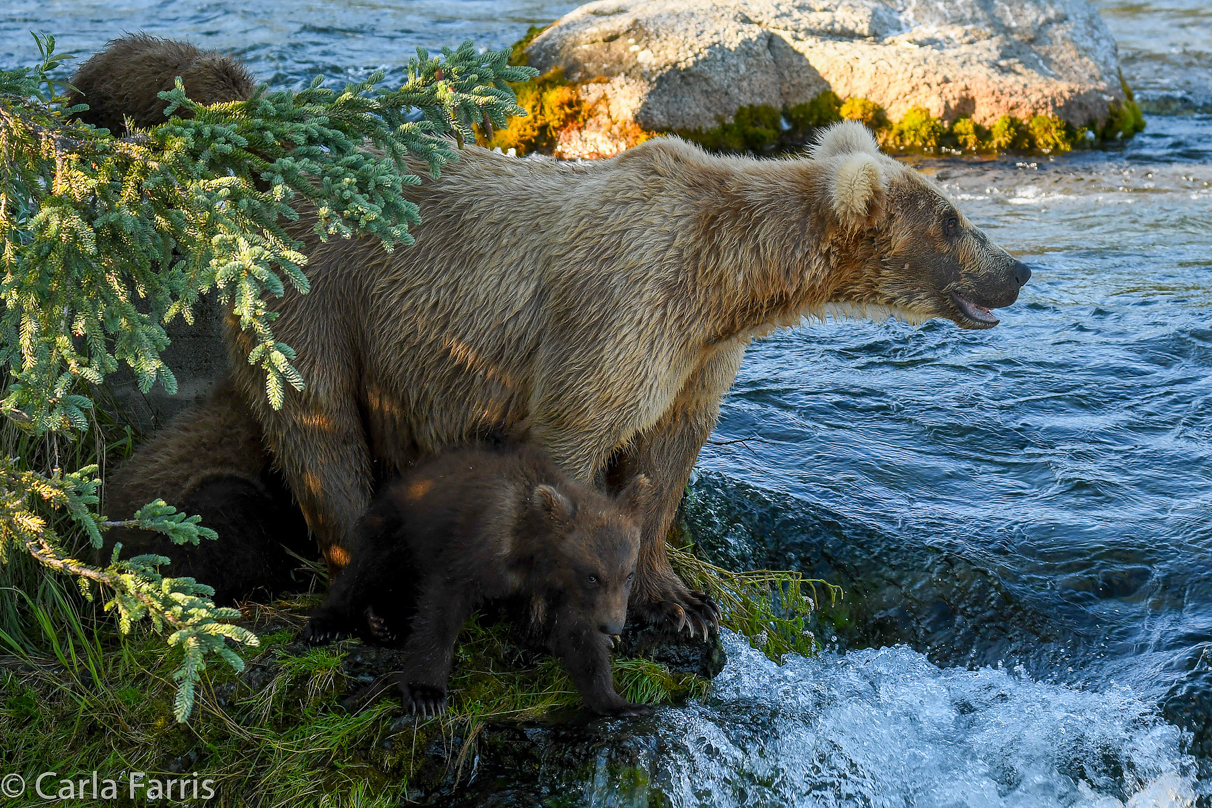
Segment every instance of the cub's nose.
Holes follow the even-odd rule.
[[[604,634],[612,636],[616,636],[621,634],[623,630],[623,623],[603,623],[599,625],[599,631]]]
[[[1026,284],[1030,279],[1032,274],[1030,268],[1022,262],[1016,260],[1014,263],[1013,274],[1016,281],[1020,287]]]

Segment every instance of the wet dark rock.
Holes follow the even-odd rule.
[[[643,731],[652,722],[651,718],[581,720],[556,724],[496,725],[485,729],[479,737],[476,764],[459,782],[445,782],[430,804],[450,807],[475,805],[487,808],[525,808],[556,805],[646,805],[650,797],[650,775],[663,748],[656,735]]]
[[[705,678],[714,678],[725,666],[726,656],[717,636],[709,638],[691,638],[684,633],[680,637],[650,626],[640,628],[628,627],[623,634],[617,650],[620,655],[631,657],[640,657],[664,664],[674,673],[690,673]]]
[[[1162,713],[1166,720],[1191,733],[1187,752],[1197,758],[1201,779],[1212,780],[1212,669],[1203,668],[1187,672],[1183,680],[1174,685],[1162,700]]]

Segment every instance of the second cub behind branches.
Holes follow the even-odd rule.
[[[530,628],[564,664],[588,709],[596,714],[631,715],[646,709],[623,699],[613,688],[609,652],[623,629],[640,546],[639,518],[652,487],[642,474],[615,498],[570,480],[539,448],[523,446],[509,449],[465,449],[446,453],[420,464],[385,489],[357,525],[349,566],[334,583],[325,604],[313,615],[304,634],[314,643],[352,634],[390,643],[404,642],[406,669],[393,676],[407,708],[426,715],[443,712],[457,633],[473,611],[485,601],[507,599],[523,601]]]

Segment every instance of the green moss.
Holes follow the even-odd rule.
[[[842,102],[839,96],[831,91],[825,91],[807,102],[788,107],[784,113],[792,132],[805,136],[810,134],[816,128],[827,126],[842,120],[841,112]]]
[[[1124,79],[1121,71],[1119,75],[1121,86],[1125,96],[1125,102],[1112,102],[1108,118],[1098,133],[1100,140],[1107,142],[1129,139],[1146,128],[1146,124],[1143,115],[1135,100],[1134,93]]]
[[[1047,152],[1066,152],[1072,150],[1076,145],[1080,144],[1082,139],[1072,125],[1054,116],[1035,115],[1027,123],[1027,130],[1032,147],[1037,150]]]
[[[888,140],[903,149],[910,149],[926,151],[936,151],[947,128],[942,121],[934,117],[924,108],[919,106],[910,108],[903,118],[892,125]]]
[[[950,129],[950,134],[954,140],[954,146],[963,151],[978,151],[989,138],[989,133],[988,129],[978,124],[969,117],[964,116],[954,121]]]
[[[841,120],[841,99],[831,91],[825,91],[807,102],[779,109],[769,105],[752,105],[739,108],[731,121],[721,119],[717,127],[698,130],[679,130],[675,133],[712,151],[743,153],[766,153],[798,149],[811,140],[816,130]]]
[[[677,134],[712,151],[733,152],[766,152],[774,148],[779,142],[783,132],[782,112],[773,106],[765,105],[741,106],[730,121],[721,120],[715,128],[696,130],[677,130]]]
[[[889,121],[885,110],[873,101],[863,98],[849,98],[841,105],[840,110],[841,117],[848,120],[855,120],[862,123],[874,132],[879,132],[889,127]]]
[[[1028,132],[1019,119],[1013,116],[1003,115],[992,127],[988,147],[994,151],[1017,150],[1025,150],[1029,147]]]
[[[1099,132],[1100,139],[1104,142],[1110,142],[1129,139],[1139,132],[1143,131],[1146,125],[1139,106],[1130,98],[1123,102],[1111,102],[1110,111],[1106,122]]]

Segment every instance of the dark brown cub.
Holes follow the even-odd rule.
[[[395,677],[406,707],[428,716],[446,709],[446,687],[458,632],[471,613],[487,600],[522,599],[528,604],[529,627],[564,664],[590,711],[599,714],[636,714],[647,709],[620,698],[611,682],[610,651],[625,623],[628,598],[635,575],[640,539],[639,513],[651,489],[647,477],[637,476],[616,499],[570,480],[540,449],[525,447],[455,450],[420,464],[384,489],[357,525],[349,564],[305,629],[305,637],[316,643],[351,634],[382,642],[402,642],[407,652],[406,669]]]
[[[81,121],[109,130],[116,137],[127,134],[124,118],[129,117],[138,128],[151,127],[165,122],[164,112],[169,104],[157,95],[174,87],[176,78],[181,77],[188,98],[203,104],[247,100],[255,90],[255,81],[245,66],[238,61],[215,51],[202,51],[188,43],[162,39],[143,34],[133,34],[111,41],[105,48],[83,63],[69,81],[77,91],[70,94],[71,104],[88,103],[89,109],[76,115]]]

